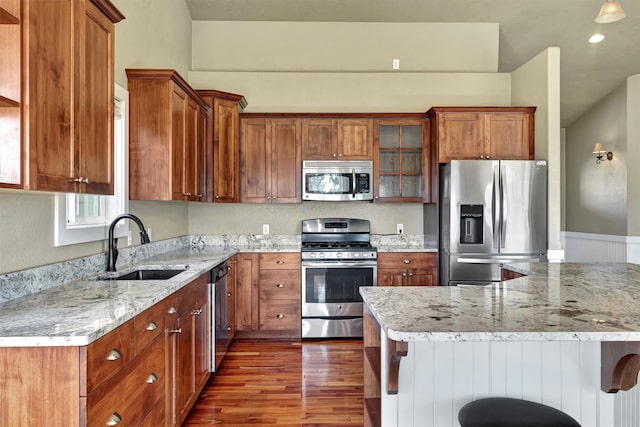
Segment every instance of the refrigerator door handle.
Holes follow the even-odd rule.
[[[530,262],[540,262],[540,257],[534,256],[511,256],[503,258],[472,258],[462,257],[457,260],[459,263],[476,264],[502,264],[507,263]]]
[[[506,242],[506,221],[507,211],[508,207],[506,202],[504,196],[506,180],[504,168],[501,164],[500,169],[500,186],[499,184],[500,192],[500,212],[499,216],[500,220],[500,248],[505,248]]]
[[[496,165],[493,172],[492,207],[493,247],[497,249],[499,244],[500,230],[500,212],[501,208],[500,206],[501,202],[500,185],[499,181],[500,179],[499,170],[499,166]]]

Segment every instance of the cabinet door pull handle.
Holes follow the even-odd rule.
[[[168,310],[168,314],[173,314],[177,313],[177,308],[172,306]]]
[[[182,333],[182,329],[180,328],[178,329],[173,329],[169,331],[172,333],[176,333],[180,334]]]
[[[227,326],[227,330],[230,331],[232,330],[232,327],[231,326]]]
[[[152,331],[156,329],[157,329],[158,325],[154,322],[152,321],[147,325],[146,330],[148,331]]]
[[[281,283],[279,283],[275,286],[278,288],[284,288],[285,285]]]
[[[191,314],[194,315],[198,316],[202,313],[202,309],[195,309],[197,310],[193,310]]]
[[[278,314],[277,313],[276,318],[281,319],[282,319],[286,316],[283,314]]]
[[[198,194],[196,195],[198,198],[202,198],[203,196],[203,194]]]
[[[231,297],[232,295],[231,291],[230,293],[229,291],[227,294],[228,297]]]
[[[285,263],[285,261],[281,260],[277,260],[276,263],[281,265]]]
[[[407,277],[407,273],[403,272],[402,275],[403,277]]]
[[[121,415],[116,412],[115,412],[107,419],[106,424],[108,426],[115,426],[119,424],[122,420],[122,419]]]
[[[403,262],[405,264],[410,264],[411,262],[411,260],[409,259],[404,259]]]
[[[217,195],[216,194],[215,199],[220,199],[220,197],[221,196]]]
[[[490,155],[486,155],[486,159],[490,159]]]
[[[156,375],[157,374],[151,373],[146,380],[146,383],[151,384],[155,383],[158,379],[158,376]]]
[[[409,273],[409,277],[413,277],[415,275],[413,273]]]
[[[120,359],[122,357],[122,353],[117,349],[112,349],[109,353],[106,358],[106,360],[113,361]]]

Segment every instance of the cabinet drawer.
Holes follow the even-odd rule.
[[[408,252],[403,253],[378,253],[378,269],[393,268],[419,268],[424,269],[433,268],[437,268],[438,264],[437,254],[435,253],[424,252],[420,253]]]
[[[164,331],[165,327],[165,316],[167,312],[168,305],[163,301],[156,304],[134,318],[135,336],[135,354],[139,354],[149,343]]]
[[[87,426],[116,425],[117,424],[106,424],[111,420],[115,423],[116,419],[121,419],[117,426],[137,426],[154,408],[158,402],[164,403],[165,387],[165,338],[161,335],[131,363],[127,369],[89,394],[87,398]]]
[[[259,283],[260,289],[260,298],[269,300],[274,299],[300,299],[301,292],[300,281],[301,283],[300,270],[265,270],[260,272],[260,279]]]
[[[259,270],[272,269],[296,269],[300,270],[301,266],[301,257],[300,253],[263,253],[259,255]]]
[[[141,423],[140,427],[156,427],[165,425],[165,408],[166,404],[165,404],[164,400],[159,400],[155,405],[150,412]]]
[[[300,328],[301,322],[301,302],[298,298],[297,300],[274,300],[270,301],[264,300],[260,301],[260,330],[290,330]]]
[[[125,364],[132,360],[134,355],[134,321],[130,320],[116,329],[92,343],[87,348],[87,393],[89,393],[100,384],[111,377],[122,369]]]

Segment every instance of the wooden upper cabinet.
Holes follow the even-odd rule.
[[[447,163],[452,160],[474,159],[517,160],[534,159],[534,119],[535,107],[435,107],[426,112],[432,122],[431,129],[432,139],[436,147],[438,163]]]
[[[20,74],[21,95],[13,107],[0,113],[0,126],[3,130],[2,161],[0,165],[0,177],[2,184],[33,190],[107,194],[113,194],[114,24],[125,18],[108,0],[32,0],[20,3],[24,7],[19,24],[22,33],[11,31],[2,40],[3,51],[0,75],[4,80],[9,69]],[[19,33],[21,38],[22,60],[20,66],[15,63],[15,46]],[[8,94],[15,93],[16,81],[14,76],[8,90],[3,84],[1,90]],[[5,24],[1,24],[3,33],[7,31]],[[25,139],[21,143],[20,133]],[[5,42],[8,50],[4,52]]]
[[[423,119],[379,119],[374,121],[374,188],[376,201],[393,202],[429,202],[430,188],[428,184],[430,166],[429,161],[429,142],[427,121]]]
[[[307,118],[302,120],[302,159],[307,160],[373,160],[373,119],[351,119]]]
[[[130,98],[130,200],[171,200],[204,201],[204,164],[206,133],[207,104],[174,70],[140,69],[127,69],[128,83]]]
[[[245,98],[240,95],[214,90],[197,90],[198,94],[203,98],[211,110],[211,116],[208,127],[208,136],[205,142],[205,161],[206,179],[205,192],[207,201],[227,203],[235,203],[239,201],[239,114],[247,105]]]
[[[290,119],[242,118],[241,123],[240,164],[240,174],[241,202],[266,203],[295,203],[301,201],[301,171],[300,148],[300,120]]]

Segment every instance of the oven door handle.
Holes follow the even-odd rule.
[[[330,268],[343,267],[377,267],[377,261],[356,261],[340,262],[336,262],[330,261],[326,262],[302,261],[302,267]]]

